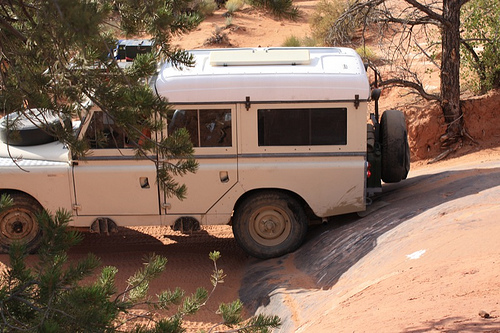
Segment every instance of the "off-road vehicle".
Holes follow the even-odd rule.
[[[32,250],[39,244],[40,231],[35,214],[43,208],[52,211],[63,208],[73,213],[72,226],[90,228],[95,231],[106,231],[115,226],[162,225],[192,228],[201,225],[231,224],[237,241],[248,254],[262,258],[279,256],[294,250],[303,242],[309,223],[316,220],[325,221],[332,216],[365,210],[371,194],[381,190],[382,182],[397,182],[406,178],[409,168],[409,153],[405,120],[401,111],[390,110],[383,113],[379,122],[378,109],[370,115],[367,103],[379,96],[378,90],[371,91],[364,64],[355,51],[345,48],[257,48],[241,49],[194,50],[195,67],[180,69],[166,62],[153,81],[153,88],[159,96],[167,97],[174,110],[162,133],[153,133],[153,137],[168,134],[185,127],[190,134],[199,168],[195,174],[184,175],[179,181],[187,185],[188,191],[185,201],[167,196],[156,183],[158,156],[148,159],[137,159],[123,131],[102,111],[92,108],[75,132],[90,145],[89,157],[76,160],[63,144],[45,135],[43,129],[29,122],[18,126],[20,135],[7,144],[9,132],[4,122],[23,116],[12,114],[0,120],[0,192],[10,194],[15,204],[0,214],[0,245],[5,251],[13,241],[24,240]],[[99,133],[106,133],[111,139],[105,144],[95,144]]]

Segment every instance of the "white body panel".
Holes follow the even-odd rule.
[[[71,173],[71,168],[68,162],[58,162],[38,160],[28,160],[26,159],[14,161],[7,157],[0,157],[0,189],[7,190],[18,190],[26,193],[35,198],[43,207],[54,213],[57,209],[62,208],[68,211],[72,211],[72,203],[74,200],[72,188]]]

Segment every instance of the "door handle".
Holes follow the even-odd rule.
[[[220,181],[223,183],[227,183],[229,180],[229,175],[227,171],[220,171],[219,173]]]
[[[144,189],[149,189],[150,187],[150,186],[149,182],[148,177],[140,177],[139,179],[140,187]]]

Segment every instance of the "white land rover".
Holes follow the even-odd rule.
[[[379,124],[378,110],[373,114],[368,114],[368,103],[371,98],[369,82],[361,59],[353,50],[344,48],[258,48],[250,49],[191,50],[197,63],[194,67],[180,70],[167,63],[162,66],[154,83],[156,94],[166,97],[176,110],[161,135],[167,135],[181,127],[189,131],[199,166],[197,173],[184,176],[180,181],[188,186],[187,198],[183,201],[165,195],[156,182],[157,167],[153,159],[136,159],[133,149],[126,146],[122,131],[100,110],[90,110],[76,134],[89,141],[91,148],[90,156],[83,160],[75,160],[65,146],[37,129],[21,128],[21,142],[6,143],[7,129],[0,123],[0,192],[10,194],[15,204],[0,214],[0,246],[5,251],[14,240],[25,240],[31,250],[37,247],[41,234],[35,214],[43,208],[53,212],[61,207],[73,213],[72,226],[90,228],[95,231],[108,231],[116,226],[159,225],[173,226],[231,224],[237,241],[249,254],[262,258],[279,256],[294,250],[303,242],[309,223],[336,215],[366,210],[369,195],[381,189],[381,182],[397,182],[405,178],[409,170],[409,153],[404,115],[399,111],[384,111]],[[93,144],[98,130],[112,131],[115,138],[106,148]],[[378,98],[379,90],[374,90],[373,97]]]

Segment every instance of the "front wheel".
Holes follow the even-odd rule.
[[[14,242],[22,242],[26,244],[27,251],[31,253],[37,249],[40,244],[41,238],[41,230],[39,226],[37,217],[42,210],[41,205],[34,199],[26,195],[14,193],[10,195],[13,204],[4,209],[0,213],[0,252],[6,253]]]
[[[233,225],[233,232],[236,240],[241,247],[248,253],[253,256],[264,259],[280,256],[293,251],[301,245],[306,235],[308,222],[305,212],[299,202],[289,195],[276,191],[268,191],[254,194],[248,197],[242,204],[238,206],[234,214]]]

